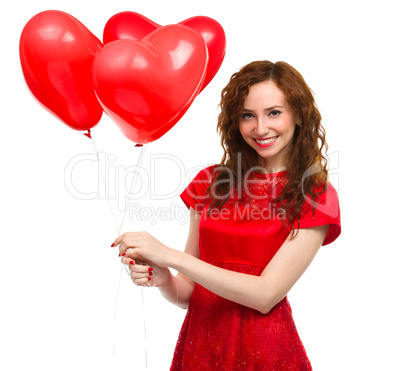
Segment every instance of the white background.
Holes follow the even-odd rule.
[[[80,192],[98,192],[98,174],[91,141],[78,132],[70,129],[47,112],[34,100],[25,85],[20,68],[18,45],[22,28],[31,17],[44,10],[57,9],[73,15],[101,39],[104,25],[111,16],[121,11],[133,10],[162,25],[177,23],[192,16],[205,15],[215,19],[224,27],[227,38],[227,53],[221,69],[178,124],[162,138],[147,147],[142,167],[150,173],[152,155],[158,157],[151,181],[158,195],[172,194],[162,200],[151,200],[150,189],[140,200],[132,201],[144,208],[185,210],[178,195],[191,178],[192,169],[219,162],[222,154],[215,128],[220,92],[232,74],[249,61],[262,59],[285,60],[299,70],[315,93],[330,147],[331,180],[338,189],[341,204],[343,233],[335,243],[321,249],[313,264],[289,294],[299,332],[316,371],[401,370],[400,270],[401,246],[398,230],[401,206],[399,169],[401,126],[401,48],[402,26],[396,1],[246,1],[242,2],[207,0],[198,1],[160,0],[127,1],[25,0],[1,5],[0,132],[1,189],[0,328],[0,370],[142,370],[144,366],[144,340],[141,291],[123,274],[115,313],[115,304],[121,268],[116,250],[110,248],[116,232],[107,201],[102,197],[86,200],[73,196],[64,183],[71,181]],[[148,343],[148,370],[168,370],[184,312],[164,300],[156,289],[144,289]],[[106,114],[92,132],[100,152],[107,158],[106,167],[111,174],[119,168],[125,172],[136,163],[140,150],[125,138]],[[143,215],[143,220],[129,217],[123,230],[148,230],[167,245],[183,250],[188,226],[172,214],[172,220],[161,220],[154,224]],[[69,175],[65,170],[77,156],[83,159]],[[111,206],[116,210],[118,202],[114,199]],[[117,185],[110,177],[109,187]],[[161,160],[168,154],[171,160]]]

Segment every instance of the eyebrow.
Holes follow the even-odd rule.
[[[279,105],[275,105],[264,109],[265,111],[269,111],[274,109],[277,108],[282,108],[284,107]],[[243,111],[252,112],[252,110],[245,108],[244,107]]]

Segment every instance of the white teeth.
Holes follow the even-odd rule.
[[[256,142],[259,144],[263,145],[268,144],[274,142],[277,138],[279,136],[275,136],[277,137],[273,137],[265,140],[257,140],[256,138]]]

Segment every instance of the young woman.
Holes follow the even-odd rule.
[[[319,112],[311,92],[301,75],[291,66],[283,62],[258,61],[249,64],[233,75],[222,93],[218,129],[221,135],[224,155],[220,164],[203,169],[182,193],[181,198],[190,210],[190,229],[184,253],[166,246],[146,232],[126,233],[116,239],[113,246],[118,246],[124,263],[129,265],[132,278],[136,284],[142,285],[150,280],[155,272],[159,290],[166,299],[188,311],[180,333],[173,360],[171,370],[311,370],[311,366],[296,329],[286,295],[310,264],[320,247],[334,241],[340,234],[340,213],[336,191],[328,181],[327,163],[322,152],[327,146]],[[170,274],[169,267],[178,270],[177,277]],[[146,261],[151,267],[140,265],[135,261]]]

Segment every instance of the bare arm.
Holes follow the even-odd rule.
[[[174,282],[178,283],[178,290],[185,289],[179,293],[179,301],[184,304],[190,298],[194,281],[218,295],[227,299],[257,310],[263,313],[267,313],[284,297],[305,271],[315,256],[327,233],[329,225],[311,228],[301,229],[295,238],[287,239],[266,267],[260,276],[256,276],[239,273],[223,269],[199,260],[198,237],[198,216],[193,210],[191,216],[189,240],[186,247],[186,251],[182,252],[168,247],[162,244],[146,232],[136,232],[124,234],[116,240],[114,244],[120,244],[120,251],[124,251],[128,248],[132,248],[127,256],[133,259],[143,259],[154,263],[160,266],[174,268],[180,273],[175,279],[172,275],[172,281],[164,280],[160,288],[163,295],[170,300],[174,297]],[[197,234],[191,229],[197,227]]]
[[[328,230],[329,226],[317,227],[299,230],[297,236],[293,239],[288,238],[275,255],[259,277],[226,270],[201,261],[191,256],[178,253],[172,267],[216,294],[227,299],[257,310],[262,313],[268,313],[278,302],[282,300],[305,271],[313,259],[322,243]]]
[[[185,309],[187,308],[194,288],[195,282],[191,279],[187,277],[179,271],[177,275],[173,276],[170,272],[166,280],[162,285],[158,287],[162,295],[168,300],[178,306]],[[189,232],[185,248],[185,254],[199,260],[199,216],[195,210],[191,208],[190,211],[190,223]]]

